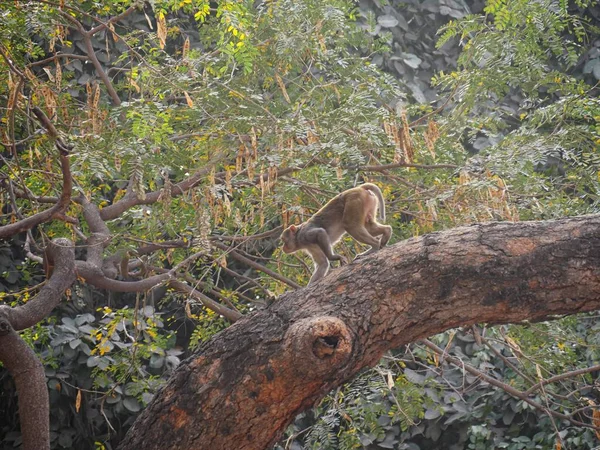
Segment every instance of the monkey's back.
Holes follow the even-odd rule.
[[[348,215],[348,206],[357,200],[362,199],[363,201],[372,194],[360,186],[346,190],[333,198],[316,213],[308,222],[314,227],[322,228],[326,230],[333,244],[339,240],[345,233],[344,215]],[[356,220],[364,220],[364,218],[359,219],[357,216]]]
[[[343,215],[345,204],[346,195],[349,191],[344,191],[333,198],[308,220],[313,226],[327,229],[335,222],[339,222]]]

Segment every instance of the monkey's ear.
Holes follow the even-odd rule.
[[[294,225],[292,225],[291,224],[290,229],[293,233],[296,233],[298,229],[298,227]]]

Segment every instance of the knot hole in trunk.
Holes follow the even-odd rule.
[[[319,316],[302,319],[290,326],[286,336],[290,357],[295,367],[303,372],[309,372],[315,375],[327,372],[338,368],[348,360],[352,352],[353,346],[353,338],[352,334],[343,321],[335,317],[327,316]]]

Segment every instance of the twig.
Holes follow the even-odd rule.
[[[236,321],[243,317],[243,315],[237,311],[232,310],[224,306],[219,304],[201,292],[190,286],[182,282],[174,280],[172,280],[168,283],[170,287],[187,294],[197,299],[206,307],[221,315],[232,322]]]
[[[456,169],[460,167],[453,164],[440,164],[426,165],[422,164],[402,163],[395,163],[391,164],[372,166],[366,166],[358,168],[362,171],[376,172],[380,172],[392,169],[399,168],[408,168],[431,169]]]
[[[251,284],[257,288],[263,291],[264,294],[269,298],[273,297],[273,294],[271,293],[259,283],[255,280],[238,273],[226,267],[221,266],[220,269],[224,271],[231,276],[238,278],[246,282]]]
[[[279,226],[271,230],[253,235],[247,236],[238,236],[216,235],[211,236],[208,238],[212,241],[218,241],[222,240],[238,242],[244,242],[250,240],[258,240],[274,236],[280,234],[282,230],[282,226]]]
[[[549,384],[569,378],[588,373],[600,370],[600,364],[589,367],[575,370],[568,372],[563,373],[543,380],[534,385],[524,392],[524,395],[530,395],[537,390],[541,388],[545,385]]]

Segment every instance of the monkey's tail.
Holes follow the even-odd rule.
[[[361,188],[370,191],[374,193],[378,199],[379,205],[379,216],[382,221],[385,221],[386,216],[385,211],[385,205],[383,196],[382,192],[378,186],[374,184],[370,183],[366,183],[362,185],[361,184]]]

